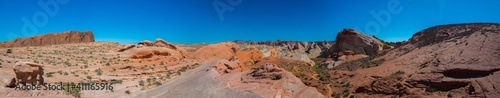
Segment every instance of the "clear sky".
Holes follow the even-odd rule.
[[[335,39],[336,34],[344,28],[354,28],[370,35],[375,35],[384,40],[391,41],[407,40],[415,33],[428,27],[443,24],[481,22],[487,22],[500,23],[500,0],[0,0],[0,41],[6,41],[21,37],[72,30],[77,30],[81,31],[90,30],[94,33],[96,41],[113,41],[123,43],[135,43],[142,40],[153,40],[157,38],[162,38],[170,42],[179,43],[200,43],[205,42],[210,43],[223,41],[242,40],[264,41],[275,40],[318,41],[327,40],[331,41]]]

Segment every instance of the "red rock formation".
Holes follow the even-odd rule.
[[[81,32],[79,31],[65,31],[67,32],[59,33],[53,33],[49,34],[41,35],[25,38],[18,38],[9,42],[6,42],[0,43],[0,47],[14,47],[33,46],[54,45],[59,44],[63,44],[80,43],[91,42],[95,42],[93,33],[90,31]]]
[[[373,37],[365,35],[356,31],[355,30],[346,28],[342,31],[338,33],[336,38],[335,43],[330,49],[328,52],[330,53],[328,54],[332,54],[336,52],[343,52],[349,50],[353,51],[354,53],[359,54],[374,55],[382,51],[385,44],[383,43],[379,40]]]
[[[220,42],[222,43],[213,44],[203,47],[192,53],[191,54],[189,58],[200,59],[206,60],[207,61],[211,61],[219,59],[229,59],[235,56],[238,51],[239,53],[240,47],[238,44],[231,42]]]
[[[473,24],[458,24],[437,26],[426,29],[414,34],[410,40],[402,45],[373,60],[385,60],[380,66],[363,69],[358,69],[355,76],[349,81],[355,81],[353,87],[358,87],[355,91],[359,94],[365,94],[370,97],[373,97],[377,94],[390,95],[397,94],[401,94],[405,97],[465,97],[494,98],[500,96],[500,78],[500,61],[500,43],[500,24],[477,23]],[[373,78],[363,78],[370,74]],[[447,95],[441,95],[433,92],[438,92]],[[393,75],[398,73],[401,75]],[[362,82],[364,81],[372,81],[370,82]],[[394,74],[388,75],[390,73]]]
[[[172,49],[177,50],[177,46],[174,45],[169,43],[162,39],[158,38],[159,39],[156,39],[154,43],[153,42],[154,46],[160,47],[164,47]]]

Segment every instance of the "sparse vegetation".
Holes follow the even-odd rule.
[[[52,77],[53,75],[52,74],[54,73],[48,73],[47,72],[46,77]]]
[[[63,87],[67,89],[65,91],[64,89],[64,94],[73,96],[73,97],[77,98],[81,98],[81,92],[80,88],[72,86],[76,84],[72,83],[65,83],[64,82]]]
[[[140,80],[139,83],[140,86],[145,86],[145,83],[144,85],[145,81],[144,80]]]
[[[8,54],[13,52],[12,51],[11,49],[7,49],[6,53]]]
[[[426,90],[424,91],[431,92],[435,92],[440,91],[436,88],[428,87],[424,89]]]
[[[163,84],[161,83],[157,81],[153,83],[154,85],[159,86]]]
[[[96,74],[100,76],[101,76],[103,71],[99,68],[95,70]]]
[[[280,74],[276,74],[272,76],[272,80],[280,80],[282,77],[282,75]]]
[[[132,93],[128,90],[126,90],[125,92],[126,94],[130,94]]]

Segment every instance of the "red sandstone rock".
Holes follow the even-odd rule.
[[[67,32],[57,33],[53,33],[49,34],[41,35],[25,38],[18,38],[9,42],[4,42],[0,43],[0,47],[14,47],[33,46],[54,45],[59,44],[63,44],[80,43],[91,42],[95,42],[93,33],[90,31],[81,32],[79,31],[65,31]]]

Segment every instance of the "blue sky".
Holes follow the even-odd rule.
[[[500,23],[500,0],[494,0],[361,0],[146,0],[13,0],[0,0],[0,41],[7,41],[19,37],[24,37],[42,34],[72,30],[77,30],[81,31],[90,30],[94,32],[96,41],[113,41],[123,43],[135,43],[142,40],[153,40],[157,38],[162,38],[170,42],[179,43],[208,43],[237,40],[250,40],[257,41],[280,40],[313,41],[334,40],[337,33],[344,28],[354,28],[370,35],[375,35],[384,40],[391,41],[399,41],[407,39],[420,30],[433,26],[443,24],[482,22]],[[213,2],[221,9],[231,9],[233,10],[218,14]],[[44,10],[44,4],[49,5],[48,10]]]

